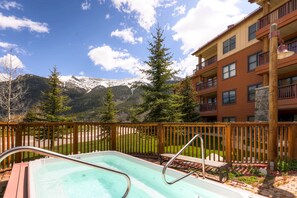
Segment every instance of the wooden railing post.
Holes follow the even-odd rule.
[[[158,150],[158,154],[160,154],[164,153],[164,126],[163,124],[159,124],[158,127],[158,137],[159,141]]]
[[[23,128],[24,128],[22,123],[20,123],[17,125],[16,136],[16,147],[21,146],[22,146],[22,136]],[[20,163],[22,160],[22,153],[16,153],[15,156],[15,163]]]
[[[232,144],[231,137],[232,139],[231,133],[232,129],[231,128],[231,124],[227,124],[226,126],[225,124],[225,140],[226,156],[226,162],[229,164],[233,163],[232,162],[232,156],[231,158],[232,154],[231,156],[232,150]]]
[[[73,126],[73,154],[78,154],[78,124],[75,122]]]
[[[111,124],[111,128],[110,135],[111,135],[110,140],[111,140],[110,145],[110,150],[116,150],[116,124]]]
[[[296,150],[297,146],[297,126],[295,125],[291,125],[290,127],[289,125],[288,132],[288,157],[290,160],[297,159],[297,148]]]

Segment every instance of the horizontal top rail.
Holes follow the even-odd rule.
[[[131,182],[130,177],[126,174],[122,172],[108,168],[101,166],[93,164],[71,157],[57,153],[43,149],[30,146],[18,146],[20,147],[15,147],[5,151],[0,155],[0,163],[7,157],[11,155],[19,152],[23,152],[27,151],[32,152],[39,154],[56,158],[64,160],[73,162],[84,165],[89,166],[95,168],[101,169],[112,172],[118,174],[122,175],[126,178],[127,182],[127,188],[123,196],[123,197],[127,197],[131,187]]]

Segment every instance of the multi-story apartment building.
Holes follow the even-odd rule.
[[[269,40],[270,24],[277,23],[280,33],[280,37],[279,41],[287,44],[288,50],[296,52],[291,56],[283,59],[277,60],[278,76],[278,116],[280,121],[297,121],[297,0],[249,0],[250,3],[258,3],[260,7],[241,21],[236,24],[229,26],[227,30],[222,33],[208,42],[193,53],[198,59],[198,63],[192,77],[192,81],[196,88],[197,94],[197,99],[200,106],[200,115],[203,121],[253,121],[255,118],[255,96],[257,88],[268,86],[269,82]]]

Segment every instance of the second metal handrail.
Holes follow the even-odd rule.
[[[0,155],[0,163],[7,157],[10,155],[20,152],[28,151],[31,152],[35,152],[35,153],[43,155],[61,159],[74,162],[80,164],[96,168],[101,169],[115,173],[125,176],[125,177],[127,181],[127,188],[123,196],[123,197],[127,197],[131,187],[131,182],[130,177],[126,174],[122,172],[108,168],[101,166],[93,164],[77,159],[64,155],[54,152],[30,146],[18,146],[20,147],[15,147],[5,151]]]
[[[198,137],[199,137],[201,141],[202,157],[202,169],[203,179],[205,179],[205,164],[204,149],[203,138],[198,134],[197,134],[173,157],[169,160],[163,168],[162,173],[163,178],[166,183],[171,185],[187,177],[197,171],[197,170],[192,171],[184,176],[175,180],[170,182],[166,180],[166,174],[165,176],[166,170],[173,161],[182,153],[185,149],[186,148]]]

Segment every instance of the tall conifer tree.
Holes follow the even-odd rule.
[[[103,112],[102,110],[100,120],[104,122],[115,122],[116,120],[116,114],[117,112],[115,108],[115,102],[113,100],[114,95],[113,97],[112,89],[109,87],[107,90],[106,96],[104,100]]]
[[[195,99],[196,95],[190,77],[187,76],[181,83],[178,89],[178,94],[182,96],[182,103],[181,110],[183,115],[182,118],[184,122],[195,122],[199,120],[199,115],[197,110],[198,106],[196,101]]]
[[[144,102],[140,105],[141,109],[140,113],[145,113],[145,122],[177,122],[181,121],[181,117],[182,115],[179,110],[180,108],[180,97],[173,92],[174,85],[168,82],[173,78],[177,71],[173,71],[170,67],[173,63],[172,60],[172,56],[168,48],[165,47],[164,43],[165,39],[163,36],[163,32],[159,26],[156,29],[156,34],[152,35],[153,41],[149,43],[149,48],[150,54],[148,57],[148,61],[145,62],[149,68],[141,71],[147,75],[150,82],[149,84],[143,86],[144,92],[143,96]]]
[[[67,105],[68,101],[68,97],[63,95],[61,87],[62,87],[61,83],[59,79],[59,72],[58,72],[56,67],[54,67],[49,78],[49,83],[50,89],[43,93],[43,100],[40,107],[41,111],[42,119],[44,119],[44,121],[48,121],[53,122],[63,121],[67,120],[63,114],[65,112],[71,109]]]

